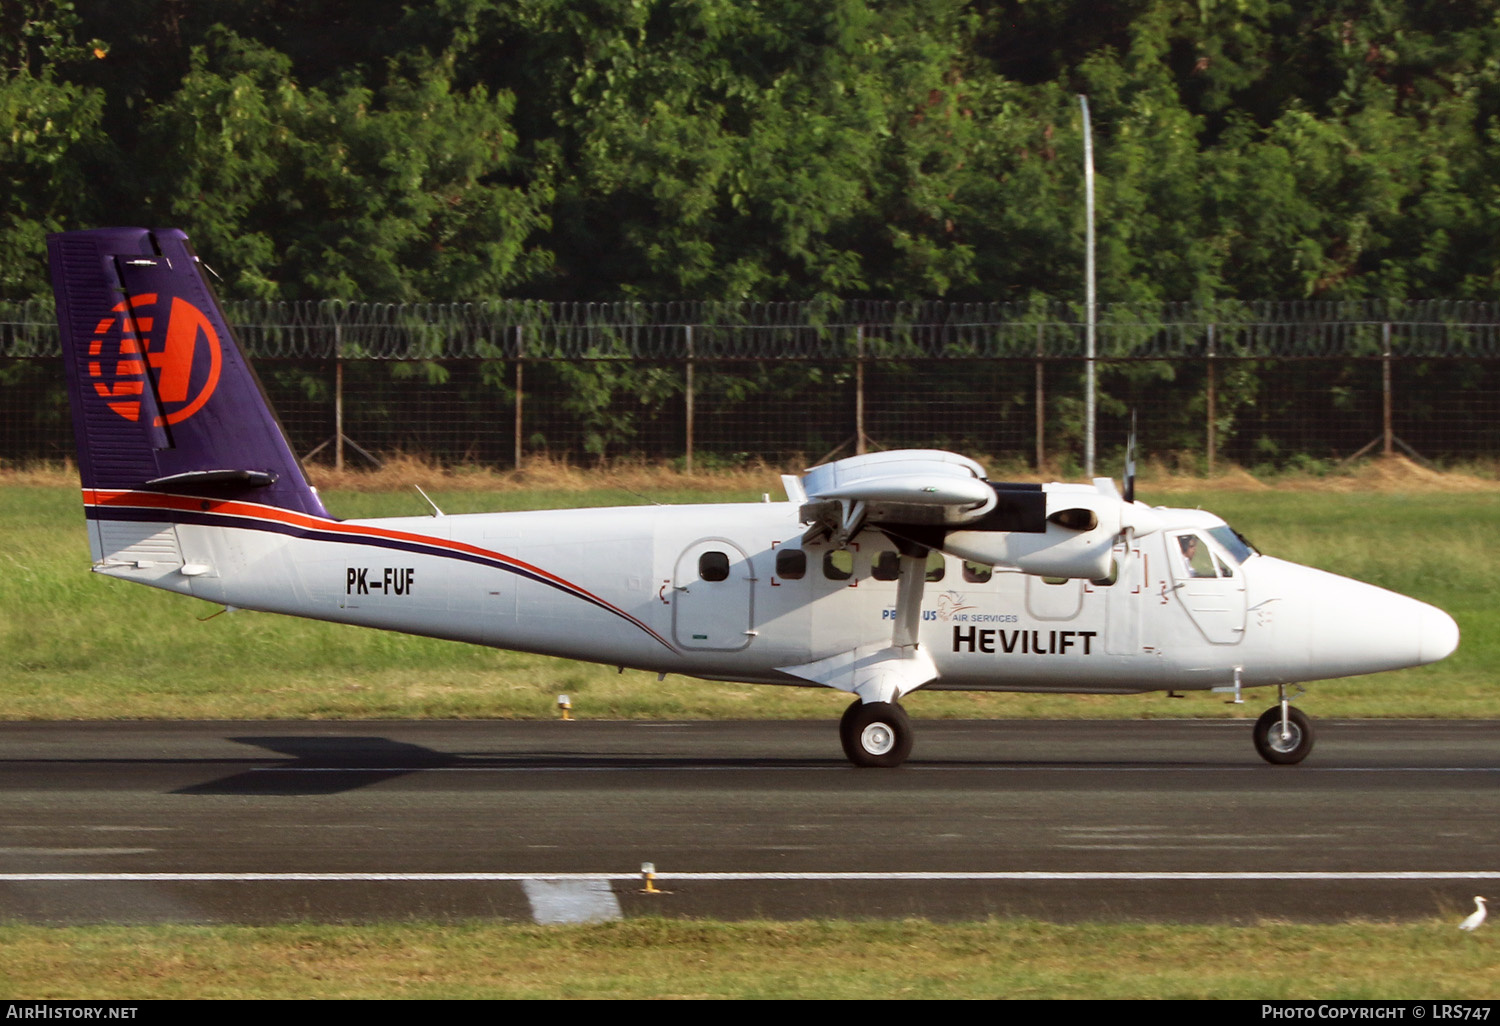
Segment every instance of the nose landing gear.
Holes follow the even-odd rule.
[[[1269,709],[1259,717],[1255,725],[1253,739],[1258,754],[1269,763],[1280,765],[1290,765],[1302,762],[1314,747],[1315,735],[1310,718],[1299,710],[1291,707],[1285,685],[1278,686],[1279,704]]]

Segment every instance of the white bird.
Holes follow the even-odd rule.
[[[1472,931],[1476,929],[1485,921],[1487,913],[1486,906],[1486,899],[1481,896],[1475,896],[1476,910],[1472,913],[1460,924],[1459,929],[1466,931]]]

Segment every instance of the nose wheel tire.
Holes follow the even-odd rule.
[[[906,712],[899,704],[883,702],[865,703],[857,701],[846,710],[840,725],[840,737],[846,756],[858,767],[892,767],[900,765],[909,754],[912,746],[912,730]]]
[[[1286,728],[1284,732],[1280,705],[1269,709],[1259,717],[1254,729],[1254,742],[1258,754],[1269,763],[1280,765],[1290,765],[1302,762],[1313,748],[1315,738],[1311,720],[1297,708],[1288,708]]]

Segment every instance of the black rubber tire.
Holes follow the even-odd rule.
[[[1310,718],[1295,707],[1288,709],[1289,738],[1281,738],[1281,709],[1279,705],[1269,709],[1259,717],[1254,729],[1254,744],[1259,755],[1268,762],[1277,765],[1293,765],[1302,762],[1312,750],[1316,738]]]
[[[909,718],[900,704],[883,702],[865,703],[857,701],[846,710],[840,724],[840,737],[846,755],[855,766],[886,768],[898,766],[906,759],[912,748],[913,736]]]

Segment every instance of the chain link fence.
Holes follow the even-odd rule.
[[[872,448],[939,447],[1016,462],[1075,465],[1082,450],[1085,328],[1081,306],[1061,304],[819,303],[381,304],[228,302],[225,313],[256,367],[299,453],[342,465],[404,453],[447,464],[520,465],[535,455],[579,463],[621,458],[676,461],[688,468],[756,461],[803,465]],[[1098,308],[1099,452],[1122,449],[1133,409],[1143,452],[1183,454],[1211,468],[1220,461],[1256,467],[1394,451],[1450,463],[1500,454],[1500,303],[1272,302]],[[72,437],[51,302],[0,305],[0,462],[58,461],[72,454]]]

